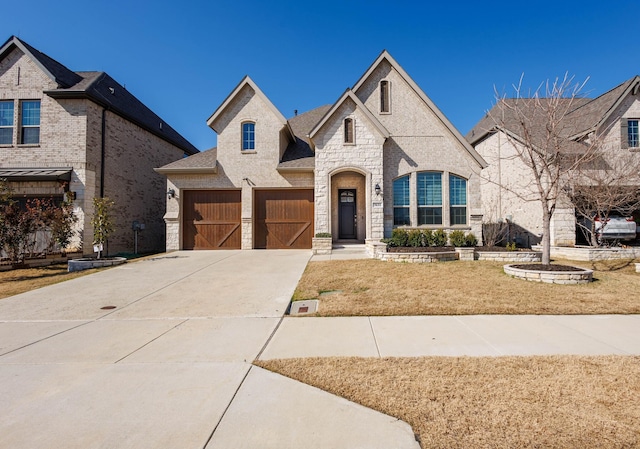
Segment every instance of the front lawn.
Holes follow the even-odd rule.
[[[66,263],[62,264],[51,265],[43,267],[18,269],[4,271],[0,271],[0,299],[15,295],[46,286],[94,273],[100,269],[93,269],[68,273],[68,268]]]
[[[405,421],[412,426],[423,448],[570,448],[583,449],[640,447],[640,357],[610,356],[606,357],[550,356],[546,357],[441,357],[366,359],[362,358],[320,358],[258,361],[257,365],[322,389]]]
[[[319,316],[369,316],[424,315],[499,314],[621,314],[640,313],[640,277],[631,261],[591,262],[555,261],[559,263],[593,269],[595,282],[585,285],[560,285],[537,283],[512,278],[503,273],[503,263],[478,261],[413,264],[364,259],[356,260],[309,262],[294,294],[293,300],[320,299]]]

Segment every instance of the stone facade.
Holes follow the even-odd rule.
[[[166,194],[164,177],[152,169],[198,151],[185,141],[183,146],[136,123],[140,119],[130,118],[127,112],[98,102],[89,92],[72,98],[64,98],[61,82],[48,71],[47,60],[37,62],[38,55],[18,39],[12,38],[5,44],[0,55],[0,101],[14,101],[13,143],[0,146],[0,168],[36,168],[67,167],[72,169],[68,184],[50,181],[24,182],[12,180],[11,185],[16,195],[38,196],[63,195],[67,190],[74,193],[74,211],[79,217],[77,238],[71,243],[75,247],[80,247],[85,254],[92,254],[93,231],[91,225],[94,198],[103,194],[115,202],[115,229],[106,248],[109,254],[134,251],[133,220],[146,225],[138,235],[138,252],[161,251],[165,249],[165,227],[162,217],[164,212]],[[25,99],[41,101],[39,143],[26,145],[20,144],[20,101]],[[106,75],[95,72],[73,72],[55,65],[57,76],[62,72],[84,84],[96,84],[102,81],[109,82],[116,106],[119,101],[133,104],[138,101],[122,87]],[[134,107],[144,111],[146,117],[158,117],[138,102]],[[100,176],[104,170],[104,181]]]
[[[481,173],[481,191],[484,220],[488,222],[507,220],[511,226],[510,240],[524,246],[530,246],[539,243],[542,237],[542,208],[531,171],[517,155],[518,129],[509,130],[517,137],[509,138],[502,129],[496,131],[496,125],[491,118],[491,114],[487,114],[466,137],[489,165]],[[595,132],[599,135],[599,146],[603,151],[609,167],[613,170],[626,166],[638,167],[638,149],[627,149],[623,143],[627,138],[625,125],[627,120],[640,118],[640,96],[638,92],[639,77],[635,77],[587,103],[575,101],[574,110],[565,116],[562,126],[573,131],[576,136],[564,136],[569,140],[591,144]],[[573,246],[577,243],[576,226],[576,211],[569,199],[561,193],[550,224],[551,246]],[[634,177],[624,177],[627,185],[640,185],[640,175]],[[566,176],[575,177],[575,173],[571,172]],[[592,127],[596,122],[599,128]]]
[[[332,106],[319,108],[286,120],[250,78],[243,79],[208,120],[208,125],[219,135],[215,161],[194,157],[157,169],[168,176],[167,187],[177,192],[177,198],[168,200],[165,221],[167,225],[167,249],[181,249],[183,236],[181,192],[188,190],[242,189],[242,249],[255,248],[255,189],[281,189],[312,188],[314,195],[314,233],[331,234],[333,241],[344,240],[365,243],[370,247],[391,234],[393,227],[393,182],[398,176],[411,176],[411,219],[413,226],[418,227],[416,176],[420,171],[439,171],[443,177],[443,224],[432,228],[459,229],[472,232],[481,240],[482,209],[480,203],[479,174],[485,163],[392,57],[385,50],[352,88],[348,89]],[[452,226],[449,216],[448,178],[452,173],[466,180],[466,224]],[[242,124],[248,122],[255,123],[255,150],[242,151]],[[380,112],[380,81],[387,81],[390,109]],[[340,206],[340,193],[350,191],[355,209]],[[348,233],[340,230],[351,225]]]

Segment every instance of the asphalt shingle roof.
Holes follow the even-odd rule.
[[[330,109],[332,105],[325,105],[317,108],[291,118],[288,122],[295,136],[295,142],[290,143],[283,155],[278,168],[293,169],[293,168],[312,169],[315,167],[315,155],[310,146],[307,136],[314,127]]]

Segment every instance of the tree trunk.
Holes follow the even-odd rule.
[[[543,207],[543,227],[542,244],[542,248],[541,263],[544,265],[550,265],[550,225],[551,215],[546,207]]]

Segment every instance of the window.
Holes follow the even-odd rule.
[[[354,134],[354,126],[353,119],[347,117],[344,121],[344,143],[351,144],[355,143]]]
[[[247,122],[242,124],[242,150],[245,151],[255,150],[255,122]]]
[[[9,144],[9,145],[13,143],[13,135],[14,113],[14,101],[0,101],[0,144]]]
[[[390,107],[389,82],[385,80],[380,81],[380,113],[390,113]]]
[[[627,130],[628,136],[628,146],[632,148],[640,147],[639,130],[638,128],[639,120],[628,120],[627,124],[628,124]]]
[[[394,220],[394,226],[410,225],[410,213],[409,208],[410,204],[409,181],[409,175],[396,179],[393,183],[393,198]]]
[[[38,144],[40,141],[40,100],[35,100],[31,101],[21,101],[21,133],[20,144]]]
[[[440,225],[443,223],[442,204],[442,174],[438,172],[422,172],[417,174],[418,208],[418,225]]]
[[[451,225],[467,225],[467,183],[465,179],[454,175],[450,175],[449,180],[450,219]]]

